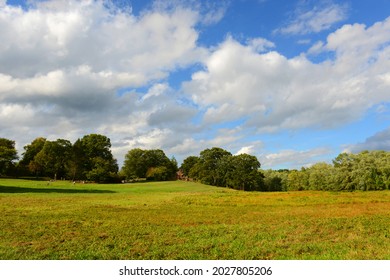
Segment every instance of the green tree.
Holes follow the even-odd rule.
[[[308,188],[308,172],[305,170],[307,169],[302,168],[300,171],[296,170],[292,170],[288,175],[287,184],[288,182],[288,190],[300,191]]]
[[[77,179],[81,180],[85,180],[86,178],[85,172],[87,171],[88,161],[89,159],[86,158],[87,155],[84,151],[83,145],[81,139],[79,139],[75,141],[75,142],[72,146],[72,148],[69,160],[67,164],[67,173],[69,178],[73,181]]]
[[[43,148],[37,153],[32,161],[30,161],[30,166],[37,168],[42,171],[44,175],[49,176],[55,179],[60,178],[65,178],[67,171],[67,164],[70,159],[72,145],[70,141],[62,139],[58,139],[55,141],[45,141]]]
[[[131,150],[125,155],[125,159],[124,164],[122,168],[122,171],[125,175],[127,179],[144,178],[148,169],[148,168],[145,157],[145,151],[141,149],[137,148]]]
[[[308,189],[313,190],[333,190],[334,188],[334,168],[332,165],[322,162],[318,163],[317,163],[312,166],[307,170],[308,174]]]
[[[354,168],[355,161],[355,157],[353,154],[347,153],[340,153],[333,161],[333,163],[336,170],[334,178],[334,190],[356,190],[357,187],[353,179],[352,172]]]
[[[199,161],[199,157],[195,156],[190,156],[185,159],[184,159],[182,164],[181,164],[180,168],[185,176],[189,176],[190,174],[191,169],[193,168],[195,164]]]
[[[122,172],[126,177],[128,179],[143,178],[147,178],[155,180],[169,180],[174,179],[177,171],[177,162],[175,158],[169,159],[162,150],[158,149],[150,150],[144,150],[137,148],[131,150],[126,154],[124,164],[122,168]]]
[[[236,189],[248,191],[260,191],[263,186],[263,174],[259,171],[260,163],[256,157],[251,155],[245,154],[239,154],[241,155],[232,156],[228,164],[229,166],[227,178],[228,186],[231,186]]]
[[[215,186],[223,186],[224,178],[223,179],[224,173],[224,167],[226,167],[226,161],[229,159],[220,160],[224,157],[229,157],[233,155],[231,153],[221,148],[215,147],[203,150],[200,154],[198,163],[194,165],[196,172],[197,179],[200,179],[202,183],[203,183]]]
[[[164,166],[160,166],[156,167],[150,167],[146,173],[146,175],[145,175],[147,180],[161,181],[165,181],[171,179],[172,175],[168,168]]]
[[[109,138],[103,135],[97,134],[89,134],[76,141],[74,145],[71,165],[72,167],[73,173],[78,174],[83,177],[78,179],[85,179],[98,182],[108,182],[117,180],[116,175],[117,177],[118,167],[117,162],[114,158],[111,151],[111,143]]]
[[[270,170],[265,170],[263,171],[264,179],[263,191],[286,191],[287,189],[287,180],[289,172],[289,170],[281,169],[283,170],[274,170],[268,169]]]
[[[389,189],[390,191],[390,152],[380,151],[378,151],[378,155],[376,157],[376,162],[377,170],[378,174],[377,183],[379,187],[378,189]]]
[[[29,175],[31,174],[37,176],[41,175],[43,171],[43,167],[37,165],[34,161],[35,156],[42,150],[46,141],[46,138],[40,137],[35,139],[31,142],[31,143],[25,146],[24,147],[24,151],[22,155],[22,159],[18,162],[18,170],[19,168],[21,174],[25,175]]]
[[[46,138],[40,137],[35,139],[28,145],[24,146],[24,153],[22,154],[23,156],[19,163],[20,164],[24,164],[22,165],[28,166],[29,164],[34,158],[43,148],[46,141]]]
[[[18,159],[17,151],[16,150],[15,145],[15,141],[10,140],[5,138],[0,138],[0,175],[9,175],[8,173],[11,168],[14,167],[14,161]]]

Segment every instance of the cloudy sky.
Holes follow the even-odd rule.
[[[73,141],[87,134],[100,132],[111,139],[113,152],[121,166],[125,152],[133,148],[163,149],[169,157],[174,156],[181,162],[188,155],[198,155],[201,150],[217,146],[234,153],[249,153],[258,157],[263,168],[296,168],[320,161],[329,161],[343,151],[358,152],[365,149],[390,149],[390,0],[351,0],[347,1],[325,0],[228,0],[212,1],[178,0],[158,1],[128,0],[108,1],[38,0],[14,1],[0,0],[0,136],[14,140],[21,155],[24,146],[40,135],[51,140],[62,138]]]

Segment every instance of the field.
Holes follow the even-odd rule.
[[[0,179],[0,259],[210,259],[348,259],[390,259],[390,191],[364,192],[315,192],[251,193],[213,187],[190,182],[166,182],[108,185],[86,184],[72,184],[68,182],[53,182]]]

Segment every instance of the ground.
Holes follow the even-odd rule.
[[[327,192],[315,191],[268,193],[238,191],[182,181],[108,185],[88,184],[73,184],[69,182],[50,182],[23,180],[0,179],[0,259],[9,259],[196,259],[385,259],[390,260],[390,191],[362,192]]]

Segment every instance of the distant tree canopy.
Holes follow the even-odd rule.
[[[303,168],[300,170],[284,170],[280,171],[268,170],[264,171],[265,179],[265,190],[281,190],[285,191],[304,190],[346,191],[363,190],[361,191],[372,190],[381,190],[390,189],[390,152],[382,151],[364,151],[358,154],[344,153],[340,154],[333,160],[333,164],[324,163],[324,162],[317,163],[308,168]]]
[[[63,139],[58,139],[55,141],[49,141],[42,137],[34,139],[31,144],[25,146],[24,149],[23,157],[19,163],[20,172],[25,173],[30,172],[31,175],[38,176],[46,176],[56,179],[65,178],[73,180],[88,180],[98,182],[109,182],[117,180],[118,165],[110,150],[111,146],[110,139],[105,136],[97,134],[90,134],[76,141],[73,145],[70,141]]]
[[[261,165],[256,157],[248,154],[233,155],[229,152],[219,147],[214,147],[200,152],[199,156],[189,156],[184,159],[180,167],[181,173],[185,178],[201,182],[205,184],[248,191],[289,191],[312,190],[337,191],[372,190],[390,190],[390,152],[384,151],[364,151],[357,154],[347,153],[341,153],[333,160],[332,164],[320,162],[309,167],[298,170],[260,170]],[[15,141],[0,137],[0,176],[25,176],[48,177],[55,179],[84,180],[99,182],[118,182],[125,178],[129,180],[140,178],[159,181],[175,179],[178,165],[174,157],[170,159],[165,155],[164,151],[159,149],[145,150],[137,148],[128,151],[121,172],[118,174],[118,164],[111,151],[111,143],[108,137],[98,134],[90,134],[84,136],[73,143],[65,139],[50,141],[42,137],[37,138],[24,147],[21,159],[17,162],[18,156],[15,146]]]
[[[16,147],[15,149],[15,141],[10,140],[5,138],[0,138],[0,175],[4,174],[5,175],[10,172],[10,171],[14,166],[14,161],[18,159]]]
[[[91,134],[83,137],[75,142],[70,163],[70,170],[73,172],[74,176],[78,176],[84,179],[99,182],[105,182],[114,181],[117,176],[118,169],[118,165],[111,152],[111,143],[109,138],[103,135],[95,134]]]
[[[215,186],[226,187],[242,190],[253,191],[258,190],[262,190],[263,184],[263,175],[259,172],[260,164],[256,157],[246,154],[242,154],[234,156],[229,152],[221,148],[215,147],[213,148],[204,150],[201,152],[199,157],[192,156],[185,158],[180,168],[184,175],[203,183]]]
[[[177,162],[175,158],[169,159],[162,150],[158,149],[150,150],[144,150],[137,148],[131,150],[126,154],[124,164],[121,171],[124,176],[129,180],[139,178],[145,178],[151,180],[163,181],[175,179],[177,170]]]

